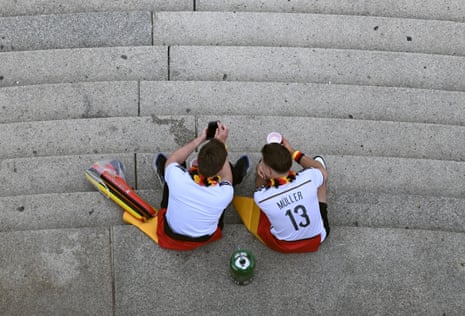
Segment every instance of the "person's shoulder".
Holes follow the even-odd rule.
[[[316,172],[321,174],[321,171],[317,168],[305,168],[301,169],[298,173],[297,171],[297,176],[302,175],[308,175]]]
[[[178,163],[174,162],[168,165],[165,170],[165,178],[167,182],[179,181],[176,179],[180,178],[178,179],[184,178],[187,173],[188,175],[188,170],[184,167]]]
[[[169,164],[166,168],[167,172],[169,170],[179,170],[183,172],[187,172],[188,170],[183,166],[176,162],[173,162]]]

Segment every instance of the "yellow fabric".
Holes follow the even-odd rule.
[[[145,218],[135,211],[116,195],[109,191],[103,183],[98,181],[95,179],[90,175],[86,173],[86,177],[88,181],[92,184],[101,192],[106,196],[108,197],[127,212],[129,213],[135,218],[140,221],[144,221],[146,219]]]
[[[146,222],[143,222],[133,217],[132,215],[125,211],[124,213],[123,211],[123,221],[127,223],[135,226],[157,243],[158,243],[157,229],[158,223],[158,217],[156,216],[147,220]]]
[[[260,216],[260,209],[254,202],[253,198],[240,196],[235,196],[233,200],[233,205],[238,213],[242,221],[248,230],[256,237],[263,242],[261,238],[258,236],[257,232]]]

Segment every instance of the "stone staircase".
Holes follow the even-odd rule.
[[[0,315],[459,315],[465,312],[465,5],[458,0],[394,1],[258,1],[156,0],[134,1],[24,1],[0,0],[0,257]],[[84,171],[95,161],[114,157],[125,162],[128,182],[156,207],[162,193],[151,166],[154,152],[169,153],[193,138],[210,120],[219,119],[231,128],[228,144],[232,161],[244,153],[250,154],[254,169],[267,133],[273,130],[283,133],[295,147],[310,155],[325,155],[330,170],[329,197],[331,236],[316,254],[282,255],[266,248],[246,231],[231,205],[227,212],[223,240],[191,252],[175,252],[161,249],[137,229],[122,222],[120,209],[100,194],[84,179]],[[253,283],[240,288],[228,278],[229,255],[239,247],[250,249],[258,261]],[[238,195],[252,196],[254,175],[235,190]]]

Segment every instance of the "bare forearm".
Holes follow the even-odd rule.
[[[327,176],[327,170],[317,161],[305,155],[301,157],[299,164],[304,168],[312,168],[319,169],[323,175],[323,177],[325,180],[326,182]]]
[[[205,138],[203,134],[202,134],[188,143],[182,147],[173,152],[168,158],[166,163],[166,167],[167,166],[171,163],[175,162],[181,164],[187,159],[192,152],[205,141]]]

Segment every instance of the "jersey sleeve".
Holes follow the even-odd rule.
[[[324,180],[322,172],[319,169],[313,168],[309,170],[313,171],[312,172],[312,178],[315,183],[317,187],[320,187],[323,183]]]
[[[165,179],[167,183],[168,183],[172,182],[176,180],[176,174],[180,175],[178,174],[181,172],[187,172],[187,170],[179,164],[175,162],[172,162],[166,167],[165,172]]]

